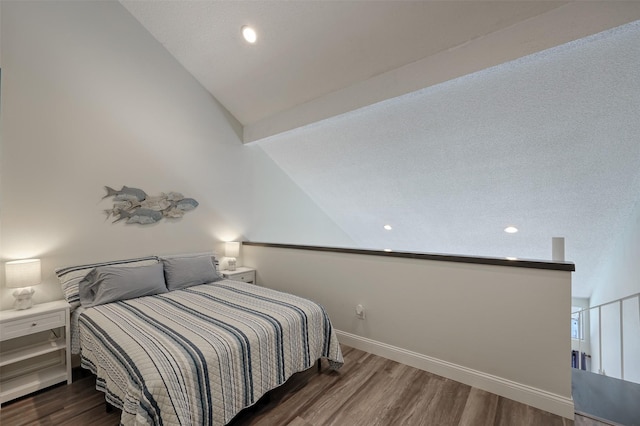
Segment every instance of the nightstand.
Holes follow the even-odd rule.
[[[221,270],[223,277],[228,279],[240,281],[257,285],[256,276],[256,270],[252,268],[246,267],[238,267],[233,271],[225,270]]]
[[[65,300],[38,304],[29,309],[0,311],[0,339],[2,343],[0,349],[0,404],[64,381],[70,384],[72,380],[71,372],[70,333],[70,306]]]

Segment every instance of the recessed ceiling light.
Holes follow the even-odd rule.
[[[385,251],[383,252],[391,252],[392,250],[387,248],[383,250]]]
[[[506,257],[507,260],[514,261],[519,259],[516,257]]]
[[[509,226],[504,229],[504,232],[513,234],[518,232],[518,229],[516,227],[512,226]]]
[[[387,224],[383,226],[385,230],[392,230],[392,226]]]
[[[252,44],[256,42],[257,38],[257,36],[256,31],[251,27],[246,25],[241,28],[243,37],[247,42]]]

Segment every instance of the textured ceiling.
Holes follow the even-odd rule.
[[[361,247],[536,259],[551,259],[551,237],[566,237],[566,259],[575,262],[574,296],[588,297],[597,281],[598,267],[611,248],[613,238],[618,237],[640,195],[640,21],[605,33],[565,45],[290,132],[259,143],[276,162]],[[502,230],[511,223],[521,229],[517,234],[507,234]],[[394,230],[384,231],[383,224],[391,224]]]
[[[525,55],[640,19],[640,2],[464,1],[153,1],[121,0],[122,5],[206,88],[244,125],[245,141],[255,141],[360,247],[491,256],[550,259],[551,237],[565,236],[567,260],[575,262],[574,296],[588,297],[598,280],[598,270],[635,205],[640,202],[640,138],[638,120],[640,113],[640,50],[638,23],[518,59]],[[256,26],[260,39],[250,47],[238,37],[243,24]],[[513,223],[521,229],[516,235],[504,234],[503,228]],[[381,227],[388,223],[395,227],[391,232]]]

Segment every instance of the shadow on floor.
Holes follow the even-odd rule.
[[[577,369],[572,369],[572,392],[576,414],[604,421],[613,425],[640,426],[640,385],[638,384],[609,377]]]

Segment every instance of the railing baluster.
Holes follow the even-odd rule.
[[[623,339],[624,341],[623,334],[623,302],[621,299],[619,303],[620,319],[620,350],[621,372],[621,379],[624,380],[624,344]]]
[[[598,317],[599,337],[598,341],[599,345],[599,374],[603,374],[602,365],[602,336],[601,317],[602,319],[601,310],[601,306],[599,306],[598,309]]]
[[[580,353],[584,352],[583,351],[582,344],[585,338],[584,334],[585,326],[585,316],[582,312],[577,315],[579,315],[580,323],[578,338],[578,342]],[[582,357],[580,357],[581,362],[580,365],[581,369],[585,369],[586,371],[586,366],[582,366]],[[586,357],[585,359],[585,365],[586,363]]]

